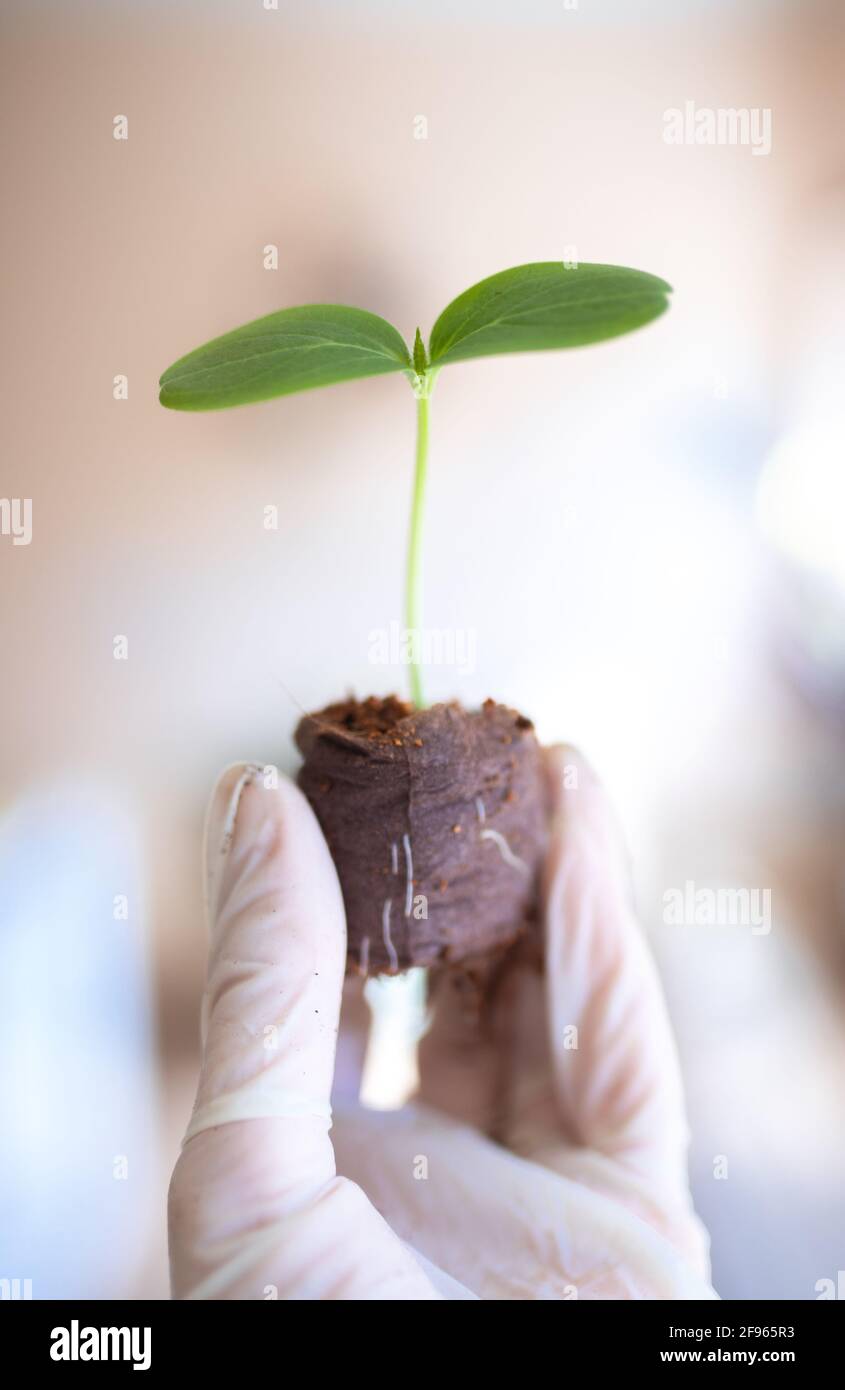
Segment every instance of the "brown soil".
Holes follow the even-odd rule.
[[[320,821],[338,871],[347,911],[349,966],[366,974],[395,973],[412,965],[476,960],[501,949],[522,934],[535,909],[537,873],[547,838],[545,795],[540,752],[530,719],[489,699],[478,711],[466,711],[457,701],[418,711],[395,696],[339,701],[300,721],[296,737],[305,759],[298,778]]]

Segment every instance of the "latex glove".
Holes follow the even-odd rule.
[[[504,977],[483,1036],[467,1024],[459,997],[441,981],[431,1028],[421,1047],[421,1103],[392,1114],[361,1110],[356,1101],[364,1027],[359,982],[350,982],[332,1143],[330,1106],[345,963],[345,921],[336,873],[313,812],[291,783],[268,791],[255,767],[231,768],[218,783],[206,826],[210,964],[203,1013],[204,1054],[195,1108],[171,1184],[169,1207],[172,1283],[176,1297],[344,1299],[709,1297],[704,1236],[691,1210],[685,1167],[687,1137],[675,1049],[654,967],[631,914],[626,867],[603,793],[586,765],[567,749],[546,755],[557,818],[543,885],[546,970],[517,965]],[[578,787],[566,790],[565,769],[575,767]]]

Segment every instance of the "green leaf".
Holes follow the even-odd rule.
[[[413,362],[416,373],[420,376],[424,375],[428,366],[425,349],[419,327],[417,327],[416,332],[413,349]]]
[[[166,407],[183,410],[211,410],[240,405],[350,380],[397,371],[414,372],[408,350],[398,331],[380,317],[361,309],[336,305],[310,305],[277,311],[211,341],[178,360],[160,378],[160,401]]]
[[[648,273],[615,266],[588,263],[567,269],[561,261],[523,265],[489,277],[461,294],[444,310],[433,327],[430,342],[431,365],[435,368],[454,362],[491,355],[582,346],[617,336],[650,322],[668,307],[669,284]]]

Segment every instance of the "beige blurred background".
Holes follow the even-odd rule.
[[[845,1267],[842,1191],[845,1034],[845,572],[842,519],[845,154],[841,121],[845,15],[835,0],[757,3],[426,4],[184,0],[174,5],[6,3],[2,23],[4,378],[2,496],[33,499],[32,544],[0,536],[2,808],[15,827],[21,806],[50,806],[70,883],[91,867],[79,912],[101,914],[90,949],[103,959],[85,1014],[63,1022],[84,946],[61,895],[29,913],[69,951],[63,976],[52,948],[22,976],[12,970],[30,879],[62,885],[37,808],[8,874],[4,987],[27,1016],[10,1036],[17,1101],[28,1097],[10,1168],[26,1183],[28,1145],[58,1146],[54,1067],[79,1141],[42,1178],[69,1202],[84,1189],[77,1219],[120,1233],[120,1258],[90,1242],[84,1280],[68,1233],[59,1242],[34,1189],[18,1197],[13,1273],[30,1247],[21,1212],[41,1211],[36,1292],[167,1295],[163,1195],[191,1098],[204,958],[198,858],[203,807],[219,768],[244,756],[294,769],[291,735],[300,712],[343,694],[396,689],[405,673],[369,664],[369,633],[398,618],[413,444],[413,400],[402,378],[383,378],[215,415],[177,415],[157,406],[156,378],[175,357],[222,331],[286,304],[340,300],[383,313],[409,338],[466,286],[507,265],[566,256],[633,265],[665,276],[676,289],[671,314],[637,336],[584,352],[481,361],[442,373],[433,404],[425,588],[426,622],[477,632],[476,670],[433,669],[429,698],[506,699],[533,716],[544,739],[579,743],[612,787],[634,852],[641,911],[666,979],[688,1081],[695,1200],[712,1233],[715,1286],[723,1296],[812,1298]],[[687,881],[772,889],[772,932],[665,926],[662,895]],[[772,109],[772,150],[666,145],[663,112],[685,104]],[[92,1091],[74,1108],[75,1058],[100,1057],[98,1008],[129,998],[111,1079],[120,1133],[85,1144]],[[112,1211],[113,1154],[143,1152]],[[136,943],[115,994],[108,959],[121,930]],[[112,900],[130,897],[128,922],[112,921]],[[128,400],[112,398],[116,375],[128,376]],[[113,659],[115,636],[128,638],[128,661]],[[128,117],[128,140],[113,139],[115,116]],[[278,531],[264,529],[266,506],[278,506]],[[264,269],[266,246],[278,246],[278,270]]]

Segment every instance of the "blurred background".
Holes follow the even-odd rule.
[[[473,669],[432,668],[428,698],[503,699],[533,716],[543,739],[578,743],[612,787],[634,855],[640,910],[666,982],[687,1080],[695,1201],[712,1237],[714,1284],[723,1297],[814,1299],[845,1267],[843,1078],[845,1074],[845,394],[845,146],[841,122],[845,13],[837,0],[641,0],[471,0],[410,5],[378,0],[183,0],[179,4],[6,2],[2,22],[4,385],[1,496],[32,500],[31,543],[0,534],[0,1045],[0,1277],[32,1281],[32,1296],[167,1297],[165,1189],[193,1096],[204,958],[199,849],[204,806],[219,769],[241,757],[295,769],[292,732],[300,713],[342,695],[402,689],[407,672],[371,665],[371,633],[398,620],[415,422],[406,382],[391,376],[231,412],[189,416],[157,406],[159,372],[198,343],[274,308],[312,301],[347,301],[383,314],[411,339],[461,290],[494,271],[533,259],[620,262],[664,275],[676,289],[670,314],[645,331],[596,350],[477,361],[444,371],[435,391],[425,573],[426,625],[476,634]],[[665,923],[665,893],[688,885],[770,890],[771,930]],[[770,111],[772,146],[667,144],[665,113],[686,106]]]

